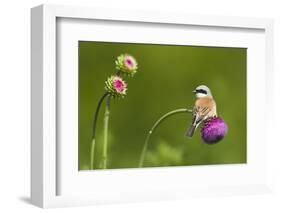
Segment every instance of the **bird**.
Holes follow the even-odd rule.
[[[201,123],[206,121],[212,118],[217,117],[217,112],[215,99],[214,101],[211,91],[208,87],[204,85],[201,85],[196,87],[196,88],[193,92],[195,93],[196,99],[195,104],[192,111],[193,117],[191,126],[186,133],[186,136],[191,137],[193,136],[196,129]]]

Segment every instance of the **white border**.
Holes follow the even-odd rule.
[[[58,85],[57,116],[58,120],[57,127],[58,135],[57,142],[59,146],[57,162],[59,166],[57,191],[59,195],[86,195],[97,196],[97,200],[105,196],[107,200],[115,200],[113,191],[123,194],[135,194],[144,195],[144,199],[152,199],[159,196],[159,192],[165,188],[175,189],[182,188],[188,191],[195,186],[205,188],[217,186],[226,186],[264,183],[265,169],[265,134],[255,134],[264,131],[264,124],[258,121],[263,119],[264,114],[259,113],[265,111],[265,83],[264,79],[265,69],[265,59],[264,55],[265,49],[265,35],[264,30],[248,29],[231,29],[212,27],[178,25],[171,28],[165,25],[146,24],[109,21],[102,21],[61,18],[57,20],[57,56],[58,64],[57,69]],[[127,169],[104,171],[78,171],[78,94],[78,43],[80,41],[97,41],[143,43],[202,46],[247,48],[247,79],[256,79],[247,81],[247,94],[248,98],[247,111],[247,164],[235,165],[228,165],[170,168],[136,169],[138,170]],[[237,143],[235,140],[230,143]]]
[[[143,199],[143,195],[137,194],[126,196],[119,196],[119,199],[106,199],[106,197],[84,196],[56,196],[56,124],[56,17],[108,20],[116,20],[169,24],[175,24],[223,27],[247,28],[265,30],[266,40],[266,80],[267,104],[273,104],[273,99],[269,92],[273,88],[272,39],[272,21],[267,19],[241,18],[206,16],[199,16],[180,14],[167,14],[133,11],[107,10],[86,8],[45,5],[32,9],[32,175],[32,188],[31,192],[32,202],[36,205],[43,207],[50,207],[80,205],[99,203],[116,202],[137,201]],[[184,189],[174,188],[167,188],[159,191],[161,195],[158,199],[180,198],[193,196],[213,194],[240,194],[269,191],[269,185],[268,179],[264,179],[263,183],[257,183],[254,185],[212,186],[208,190],[197,187],[187,193]],[[267,123],[271,123],[270,116],[266,116]],[[267,128],[267,135],[271,135],[271,129]],[[269,161],[266,161],[266,168],[270,168]],[[266,175],[271,174],[267,171]]]

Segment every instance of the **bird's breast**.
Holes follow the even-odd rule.
[[[195,105],[195,107],[199,109],[203,109],[205,108],[209,109],[210,113],[210,115],[215,116],[217,115],[216,108],[216,104],[213,98],[207,97],[203,97],[205,98],[200,98],[196,100]]]

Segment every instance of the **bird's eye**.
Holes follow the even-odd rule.
[[[196,93],[200,93],[207,94],[207,91],[202,89],[198,89],[197,88]]]

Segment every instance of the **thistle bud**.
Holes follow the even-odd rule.
[[[118,76],[112,76],[108,78],[105,83],[105,89],[111,96],[115,98],[119,98],[121,97],[123,98],[126,94],[127,89],[127,85],[123,79]]]
[[[120,72],[127,75],[132,76],[137,72],[138,65],[136,59],[132,56],[128,54],[123,54],[119,56],[118,56],[115,62],[116,66],[116,69]]]

